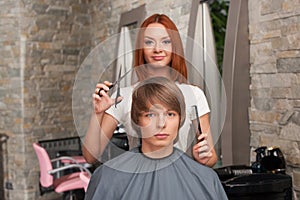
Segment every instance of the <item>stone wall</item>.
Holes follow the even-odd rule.
[[[11,183],[12,191],[6,188],[5,199],[37,199],[38,193],[38,163],[32,147],[32,142],[45,139],[60,138],[76,135],[72,114],[72,87],[78,67],[91,48],[91,34],[90,27],[91,21],[90,2],[85,0],[53,1],[12,1],[0,0],[1,23],[0,50],[0,75],[1,79],[0,90],[0,130],[9,136],[7,147],[8,156],[4,174],[4,183]]]
[[[187,33],[188,20],[191,1],[171,0],[161,1],[157,0],[147,1],[140,0],[132,1],[89,0],[26,0],[22,1],[14,0],[0,0],[0,96],[0,133],[9,137],[6,144],[1,146],[4,150],[0,151],[7,153],[7,157],[0,159],[5,161],[3,169],[4,186],[9,186],[0,191],[0,199],[39,199],[38,180],[38,166],[37,159],[32,147],[32,143],[41,140],[68,137],[78,135],[72,117],[72,89],[78,69],[85,58],[95,46],[111,36],[117,33],[120,14],[146,3],[146,17],[155,12],[165,13],[173,19],[183,33]],[[86,95],[90,98],[90,94]]]
[[[299,147],[300,143],[300,54],[300,6],[299,1],[271,0],[251,0],[249,3],[249,15],[250,63],[251,83],[250,87],[251,93],[251,105],[249,112],[251,135],[251,146],[253,149],[259,146],[276,146],[280,147],[284,154],[288,167],[287,172],[292,175],[293,169],[300,168],[300,151]]]
[[[44,139],[60,138],[77,135],[72,116],[72,88],[78,68],[93,47],[117,33],[120,14],[146,3],[146,17],[156,12],[165,13],[173,19],[182,34],[187,34],[188,23],[191,1],[173,0],[152,0],[148,1],[140,0],[118,0],[114,1],[106,0],[26,0],[22,1],[12,0],[0,0],[0,104],[0,132],[9,137],[6,145],[1,146],[8,154],[3,169],[4,184],[11,183],[13,190],[5,189],[5,199],[38,199],[38,170],[37,160],[32,148],[32,142]],[[300,35],[300,6],[297,0],[286,1],[282,0],[250,0],[249,5],[249,36],[251,48],[251,86],[251,105],[249,112],[251,135],[251,145],[253,149],[261,145],[278,146],[282,149],[288,163],[288,173],[292,174],[292,170],[300,167],[299,135],[300,125],[300,64],[300,45],[299,41]]]
[[[0,1],[0,7],[6,9],[0,9],[0,36],[1,34],[0,43],[0,113],[0,133],[14,138],[11,144],[13,144],[17,141],[20,141],[18,136],[22,134],[22,112],[21,110],[22,106],[20,96],[22,90],[21,88],[20,65],[20,51],[18,11],[18,1]],[[1,165],[2,167],[0,172],[3,178],[1,185],[2,186],[0,199],[5,198],[4,181],[12,178],[11,174],[7,171],[12,167],[10,166],[14,161],[9,161],[14,159],[14,154],[10,155],[11,159],[7,160],[8,154],[7,145],[1,144],[2,161]],[[18,148],[21,150],[23,149],[23,141]],[[18,165],[21,163],[17,162],[13,165]]]

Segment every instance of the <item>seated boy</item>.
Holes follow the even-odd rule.
[[[215,172],[211,169],[198,163],[173,146],[178,135],[178,131],[185,119],[185,107],[184,98],[180,90],[174,82],[162,77],[153,77],[142,82],[133,90],[131,116],[133,125],[138,131],[141,141],[141,146],[125,153],[107,162],[98,168],[94,173],[91,179],[85,198],[87,200],[93,199],[116,200],[122,199],[127,200],[156,200],[160,199],[164,200],[203,199],[222,200],[227,198],[219,179]]]

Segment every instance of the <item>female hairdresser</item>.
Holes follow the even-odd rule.
[[[216,153],[214,147],[210,130],[209,115],[209,109],[206,98],[202,90],[194,86],[186,84],[187,74],[187,67],[184,59],[183,48],[180,36],[176,26],[166,15],[154,14],[144,21],[137,35],[136,46],[134,58],[134,65],[139,81],[152,76],[163,76],[177,82],[179,87],[184,95],[187,109],[191,109],[193,105],[197,105],[201,127],[202,134],[198,138],[198,143],[192,147],[192,153],[195,160],[200,163],[211,167],[216,163],[217,159]],[[119,103],[117,107],[113,106],[116,102],[107,93],[111,83],[106,81],[97,85],[93,96],[94,112],[90,120],[90,124],[85,137],[83,148],[83,155],[89,163],[94,163],[104,150],[107,144],[112,137],[114,131],[119,123],[124,125],[127,134],[134,135],[132,130],[130,115],[131,96],[133,87],[124,88],[121,92],[122,97],[118,97]],[[178,143],[177,147],[186,152],[189,145],[187,141],[192,118],[187,113],[185,124],[180,130]],[[171,73],[170,68],[179,73]],[[128,142],[131,148],[132,143]],[[100,95],[98,95],[100,89]]]

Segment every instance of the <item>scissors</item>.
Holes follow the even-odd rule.
[[[118,78],[114,83],[107,87],[110,89],[116,86],[117,86],[117,91],[115,101],[115,108],[119,102],[117,100],[119,96],[120,98],[120,82],[130,71],[131,73],[131,70],[127,71],[122,77],[121,75],[122,66],[121,64],[119,73]],[[97,94],[101,97],[102,95],[101,96],[100,92],[105,89],[101,88],[98,92]]]

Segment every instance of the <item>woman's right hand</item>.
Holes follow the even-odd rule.
[[[197,138],[199,142],[198,143],[194,145],[193,150],[193,156],[196,161],[204,165],[208,164],[207,163],[212,157],[213,156],[212,149],[209,144],[208,140],[208,136],[207,133],[203,133]]]
[[[110,108],[115,102],[115,99],[113,99],[108,95],[109,87],[110,85],[111,87],[112,83],[107,81],[104,81],[104,83],[98,83],[96,86],[95,92],[92,96],[93,100],[94,112],[97,114],[99,114]],[[122,100],[122,97],[118,97],[118,102]],[[99,94],[99,90],[100,92],[100,97]]]

